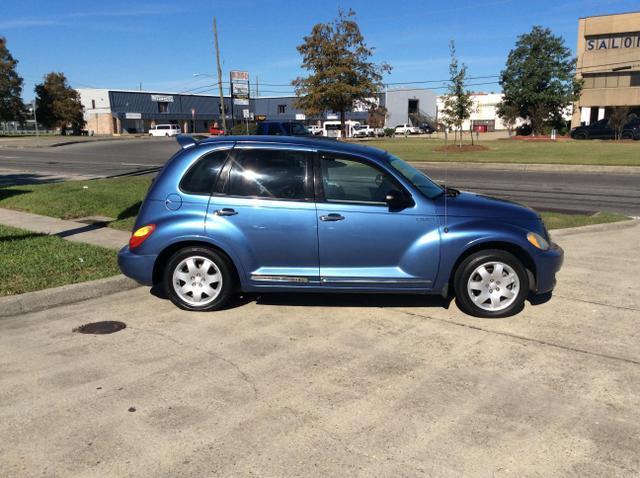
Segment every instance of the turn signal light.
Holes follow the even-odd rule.
[[[129,242],[129,248],[131,249],[135,248],[139,246],[152,234],[156,227],[156,224],[151,224],[139,228],[133,232]]]
[[[541,250],[545,251],[549,249],[549,244],[544,238],[537,234],[530,231],[527,235],[527,240],[535,247]]]

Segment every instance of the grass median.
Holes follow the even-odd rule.
[[[138,210],[151,182],[151,178],[129,177],[86,181],[71,181],[60,183],[6,187],[0,189],[0,207],[24,211],[47,216],[65,219],[75,219],[88,216],[107,216],[115,219],[108,227],[130,231],[133,227]],[[555,229],[603,223],[607,223],[625,220],[626,216],[614,213],[600,213],[589,215],[542,212],[542,216],[549,229]]]
[[[109,226],[120,230],[131,230],[142,201],[151,183],[151,179],[147,177],[125,177],[119,178],[77,181],[35,185],[25,185],[0,188],[0,207],[18,210],[63,219],[75,219],[90,216],[100,215],[115,219]]]
[[[115,252],[101,247],[67,241],[59,237],[46,235],[0,225],[0,296],[4,296],[29,292],[54,287],[113,276],[119,273]]]
[[[449,152],[436,151],[444,146],[444,141],[433,138],[410,138],[399,137],[391,139],[377,139],[360,142],[361,144],[387,150],[393,154],[405,160],[412,161],[499,163],[546,164],[595,165],[626,166],[640,166],[640,141],[626,141],[622,142],[593,140],[582,141],[537,142],[518,140],[499,140],[481,141],[477,143],[488,149],[481,151]],[[464,144],[471,144],[467,140]]]

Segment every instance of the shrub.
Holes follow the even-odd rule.
[[[384,131],[384,136],[387,137],[392,137],[395,133],[395,129],[393,128],[385,128]]]

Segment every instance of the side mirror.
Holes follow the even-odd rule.
[[[400,191],[396,190],[390,190],[386,195],[385,200],[390,210],[399,210],[411,205],[412,203],[411,199],[404,194]]]

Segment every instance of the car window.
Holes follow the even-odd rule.
[[[284,150],[258,150],[252,149],[244,150],[240,149],[235,151],[235,158],[230,172],[228,194],[233,196],[256,197],[276,199],[303,200],[312,195],[307,193],[307,180],[309,175],[311,160],[313,156],[311,152]]]
[[[290,126],[291,135],[298,136],[304,135],[308,135],[309,134],[309,130],[303,125],[299,123],[291,123]]]
[[[438,185],[434,182],[425,174],[408,163],[388,153],[389,164],[422,193],[427,197],[432,199],[442,194],[443,188]]]
[[[376,205],[386,205],[385,199],[388,192],[397,188],[387,174],[372,166],[357,160],[330,154],[324,154],[321,161],[324,194],[327,202],[362,203]]]
[[[180,183],[180,189],[186,193],[195,194],[204,194],[209,195],[213,192],[216,180],[221,169],[228,155],[228,150],[222,150],[213,152],[202,157],[193,165],[183,177]]]
[[[272,123],[268,125],[268,135],[279,135],[283,134],[281,132],[280,125],[276,123]]]

